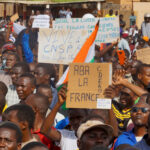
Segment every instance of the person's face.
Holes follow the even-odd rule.
[[[134,62],[135,60],[136,62],[137,58],[136,52],[134,52],[131,57]]]
[[[17,81],[17,83],[16,87],[17,93],[19,97],[21,100],[25,100],[30,94],[32,94],[35,88],[31,83],[30,79],[25,77],[21,77],[23,78],[19,78]]]
[[[125,88],[126,89],[121,90],[121,94],[120,97],[119,102],[122,104],[123,108],[131,107],[133,104],[133,94],[129,89]]]
[[[35,63],[34,63],[30,63],[29,66],[30,72],[33,76],[35,71],[36,65]]]
[[[144,47],[145,43],[145,42],[140,40],[139,43],[139,45],[142,49]]]
[[[17,142],[16,136],[16,132],[13,130],[6,128],[1,128],[0,131],[0,150],[20,150],[21,148],[21,142],[19,145]]]
[[[35,70],[35,74],[36,82],[37,85],[44,84],[45,84],[46,80],[47,82],[47,76],[49,75],[45,74],[45,70],[41,67],[37,67]]]
[[[131,64],[131,74],[134,75],[136,74],[137,68],[137,62],[133,61]]]
[[[111,15],[113,15],[113,10],[110,10],[109,13]]]
[[[139,103],[135,105],[132,109],[131,114],[131,118],[135,126],[146,126],[147,124],[148,118],[150,111],[149,106],[143,103]]]
[[[96,127],[97,128],[93,128],[89,130],[84,133],[79,141],[79,145],[78,145],[80,150],[90,150],[92,146],[93,147],[95,145],[101,145],[108,146],[110,141],[110,137],[109,137],[107,132],[104,129]]]
[[[74,131],[75,129],[75,133],[76,132],[81,122],[84,118],[85,116],[85,112],[84,112],[81,110],[71,110],[69,114],[69,120],[71,125],[73,129]]]
[[[52,99],[52,93],[50,89],[43,88],[39,88],[37,92],[43,95],[48,97],[49,102],[51,105]]]
[[[8,55],[7,58],[6,65],[8,68],[12,68],[15,64],[16,63],[16,59],[14,55]]]
[[[144,19],[147,24],[149,22],[149,18],[147,17],[144,18]]]
[[[17,110],[13,110],[11,111],[6,115],[6,113],[2,118],[3,121],[9,121],[14,123],[20,127],[21,130],[22,128],[21,124],[17,117]]]
[[[18,79],[23,73],[23,71],[21,67],[14,67],[13,69],[12,67],[10,74],[11,72],[11,76],[13,84],[16,85]]]
[[[146,88],[149,84],[150,82],[150,67],[145,67],[142,69],[142,73],[140,73],[138,74],[138,78]]]

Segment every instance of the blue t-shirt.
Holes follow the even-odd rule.
[[[136,138],[133,132],[133,130],[130,131],[126,132],[123,132],[117,139],[114,145],[114,150],[120,145],[123,144],[128,144],[132,146],[134,146],[137,142]]]

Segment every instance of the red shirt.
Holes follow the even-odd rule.
[[[39,137],[42,143],[46,145],[49,149],[50,150],[60,150],[60,148],[55,145],[53,141],[52,141],[40,132],[40,129],[34,132],[31,133],[33,134],[37,134]],[[56,128],[51,128],[54,129]]]

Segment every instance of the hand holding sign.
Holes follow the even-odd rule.
[[[58,93],[58,102],[61,106],[66,100],[66,96],[67,88],[67,84],[65,84],[60,90]]]

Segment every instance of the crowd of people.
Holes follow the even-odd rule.
[[[136,52],[141,50],[141,49],[150,47],[150,14],[145,14],[140,30],[136,25],[136,17],[132,11],[130,18],[130,27],[126,29],[126,21],[121,13],[119,16],[120,22],[120,39],[112,43],[103,43],[100,45],[95,45],[95,62],[98,63],[107,62],[112,63],[112,84],[104,90],[104,94],[106,98],[112,99],[112,108],[108,110],[106,109],[64,109],[64,104],[66,100],[67,83],[63,85],[61,89],[56,89],[56,84],[59,79],[59,65],[51,64],[38,63],[38,29],[33,29],[32,26],[33,21],[32,14],[27,24],[26,28],[22,30],[19,34],[13,33],[12,23],[8,23],[5,26],[5,31],[0,31],[0,52],[1,56],[0,71],[0,150],[60,150],[146,150],[150,149],[150,65],[137,60]],[[66,12],[63,7],[59,12],[60,18],[64,18],[67,17]],[[111,9],[105,17],[116,17],[116,16]],[[46,9],[44,13],[52,17],[50,10]],[[70,12],[68,18],[72,16]]]

